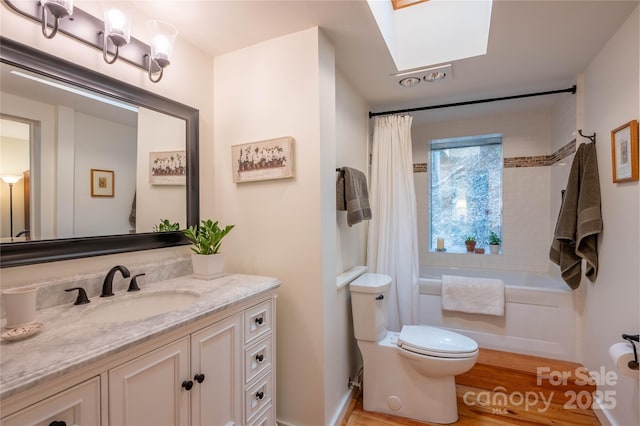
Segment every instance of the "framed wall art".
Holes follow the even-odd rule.
[[[114,171],[110,170],[91,169],[91,197],[114,197]]]
[[[639,181],[639,170],[638,131],[638,120],[633,120],[615,129],[611,132],[612,166],[613,182]]]
[[[149,152],[149,174],[150,184],[155,185],[186,185],[186,151],[166,151],[164,152]]]
[[[232,146],[232,160],[233,182],[239,183],[253,181],[287,178],[293,177],[293,137],[282,137],[279,138],[256,142],[248,143]]]

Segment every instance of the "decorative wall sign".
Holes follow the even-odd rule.
[[[639,181],[639,167],[638,163],[639,159],[638,142],[638,120],[633,120],[615,129],[611,133],[612,164],[613,182]]]
[[[286,178],[293,177],[293,137],[283,137],[274,139],[237,145],[232,146],[232,159],[233,181],[237,183],[264,180]]]
[[[114,171],[109,170],[91,169],[91,197],[114,197]]]

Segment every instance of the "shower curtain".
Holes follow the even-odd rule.
[[[416,203],[413,170],[411,135],[412,115],[375,117],[373,139],[370,201],[372,212],[372,218],[369,223],[367,255],[369,271],[387,274],[393,278],[387,302],[389,311],[387,330],[398,331],[405,325],[418,323],[418,294],[419,264]]]

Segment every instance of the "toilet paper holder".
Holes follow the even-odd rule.
[[[627,341],[632,345],[634,356],[634,360],[628,362],[628,367],[633,370],[639,370],[639,365],[638,356],[635,344],[634,342],[640,342],[640,335],[634,335],[622,334],[622,338]]]

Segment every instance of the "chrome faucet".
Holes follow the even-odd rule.
[[[121,265],[117,265],[109,270],[104,280],[103,285],[102,292],[100,297],[104,297],[115,296],[112,290],[113,278],[116,272],[120,271],[123,277],[126,278],[130,277],[130,273],[128,269]]]

